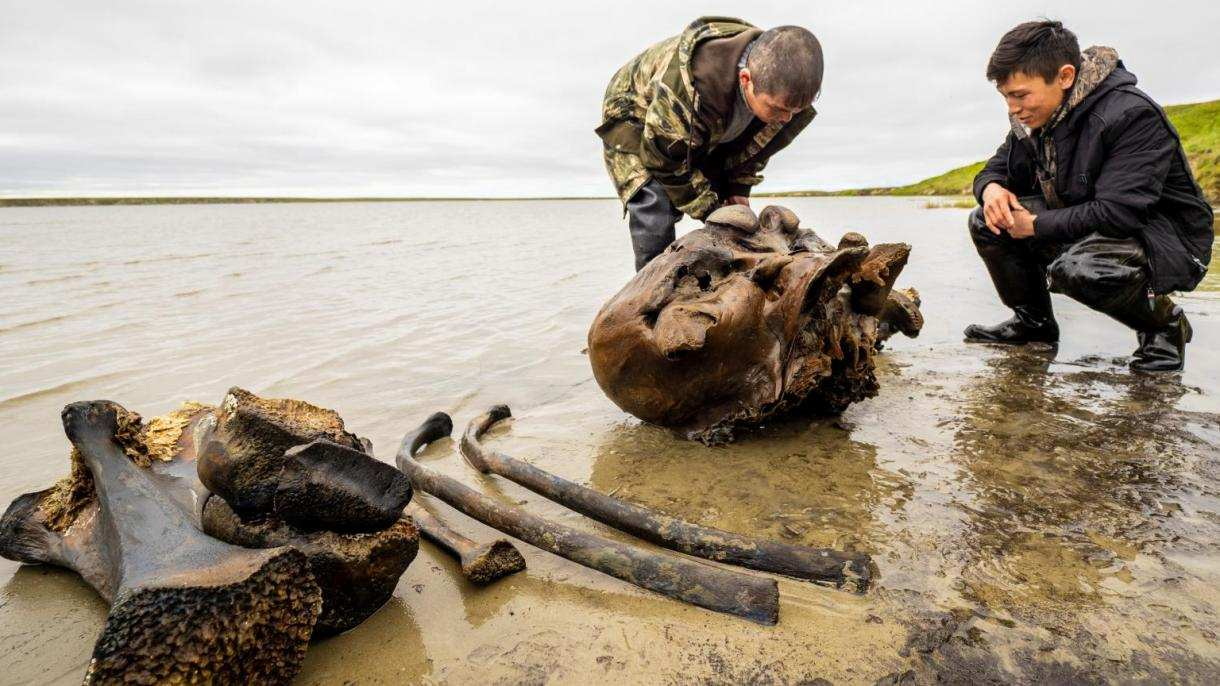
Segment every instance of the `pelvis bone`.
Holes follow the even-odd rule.
[[[873,356],[886,338],[898,331],[914,337],[923,325],[915,290],[895,291],[893,286],[911,251],[906,244],[881,244],[870,249],[863,235],[848,233],[836,248],[804,228],[791,210],[771,205],[757,217],[747,206],[729,206],[711,213],[705,226],[680,238],[644,268],[600,310],[588,334],[589,356],[599,386],[620,408],[648,422],[677,429],[689,437],[712,443],[731,439],[733,428],[755,424],[773,415],[794,410],[834,413],[877,392]]]

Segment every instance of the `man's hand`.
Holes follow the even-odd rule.
[[[1012,228],[1008,229],[1009,235],[1016,239],[1024,239],[1029,238],[1035,235],[1034,224],[1037,216],[1022,208],[1012,212],[1013,222]]]
[[[743,205],[749,207],[750,203],[750,198],[747,196],[738,196],[729,196],[723,200],[721,206],[738,205]]]
[[[994,234],[999,235],[1002,230],[1011,232],[1014,225],[1014,217],[1013,210],[1024,211],[1016,196],[996,182],[992,182],[986,186],[982,194],[984,215],[986,224]]]

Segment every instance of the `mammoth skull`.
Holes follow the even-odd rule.
[[[870,249],[862,236],[849,232],[836,248],[800,225],[794,212],[772,205],[757,216],[746,206],[728,206],[711,213],[705,226],[680,238],[644,268],[600,310],[588,334],[589,356],[599,386],[620,408],[648,422],[680,430],[688,436],[711,443],[730,439],[734,428],[754,424],[780,412],[799,409],[837,413],[853,402],[877,393],[873,355],[895,330],[915,337],[922,325],[917,293],[893,291],[893,285],[911,250],[906,244],[881,244]]]

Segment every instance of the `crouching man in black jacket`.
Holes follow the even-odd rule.
[[[1138,371],[1175,371],[1183,368],[1185,344],[1191,340],[1191,328],[1182,310],[1166,296],[1172,291],[1191,291],[1205,274],[1214,238],[1212,210],[1193,177],[1178,136],[1160,106],[1135,86],[1136,80],[1111,48],[1093,47],[1081,52],[1075,36],[1058,22],[1044,21],[1021,24],[1005,35],[989,60],[987,75],[1007,101],[1012,132],[974,180],[974,193],[981,206],[970,215],[970,232],[1003,303],[1015,311],[1013,318],[994,326],[972,325],[965,330],[966,340],[997,343],[1058,342],[1059,334],[1048,291],[1063,293],[1137,331],[1139,345],[1129,366]]]

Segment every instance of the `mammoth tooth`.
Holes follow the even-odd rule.
[[[401,516],[412,494],[410,482],[401,472],[364,452],[368,441],[358,441],[359,450],[324,439],[289,448],[278,461],[259,455],[266,464],[282,463],[281,471],[271,479],[274,495],[270,508],[254,513],[240,513],[221,497],[209,497],[201,516],[203,532],[229,543],[255,549],[289,545],[305,554],[322,594],[322,610],[316,626],[319,634],[332,634],[347,630],[364,621],[388,600],[402,574],[418,552],[418,532],[411,521]],[[230,432],[226,443],[213,439],[207,443],[200,462],[230,463],[229,450],[242,450],[244,435]],[[262,434],[277,432],[284,435],[301,430],[281,417],[273,417],[259,427]]]
[[[70,404],[63,412],[63,422],[77,461],[70,482],[40,492],[25,494],[13,502],[0,520],[0,555],[20,561],[56,564],[75,570],[112,605],[86,674],[85,683],[154,682],[288,683],[299,669],[321,606],[321,596],[304,555],[288,547],[251,551],[213,539],[197,529],[186,512],[164,492],[148,468],[136,465],[116,439],[140,419],[112,402],[96,401]]]
[[[787,234],[794,234],[799,228],[799,219],[793,211],[785,207],[772,205],[764,208],[759,217],[759,224],[767,231],[777,231]]]
[[[328,635],[345,631],[360,624],[388,601],[401,576],[418,552],[418,531],[409,518],[398,519],[391,526],[375,532],[354,534],[322,530],[305,532],[271,514],[245,521],[221,498],[211,497],[204,508],[202,524],[207,534],[223,541],[248,548],[268,548],[290,546],[304,554],[308,568],[320,589],[321,608],[316,627],[318,635]]]
[[[759,228],[759,220],[751,208],[745,205],[738,205],[734,204],[720,207],[707,216],[706,223],[715,224],[731,227],[747,233],[755,233]]]

